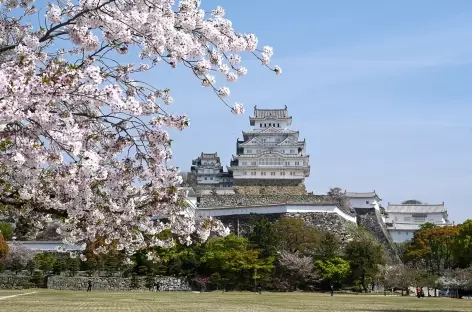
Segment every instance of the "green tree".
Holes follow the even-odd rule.
[[[53,273],[57,275],[60,275],[61,272],[64,272],[68,270],[68,265],[66,259],[65,260],[62,256],[61,258],[58,258],[54,265],[52,269]]]
[[[315,260],[315,266],[322,280],[326,281],[330,283],[341,283],[347,278],[348,278],[351,273],[350,263],[340,257],[334,257],[324,260]]]
[[[409,244],[405,251],[404,260],[417,268],[427,270],[430,274],[440,276],[443,271],[454,267],[455,263],[455,259],[454,254],[457,238],[459,235],[459,226],[446,226],[442,227],[429,224],[421,226],[420,230],[415,232],[413,239]]]
[[[215,238],[211,239],[206,243],[206,247],[201,261],[205,265],[207,276],[211,276],[215,273],[219,273],[220,279],[219,283],[226,289],[233,288],[246,289],[252,289],[255,284],[259,282],[267,279],[267,275],[274,269],[273,258],[261,258],[258,250],[251,249],[247,239],[233,235],[230,235],[223,238]]]
[[[14,231],[13,227],[9,223],[5,222],[0,222],[0,232],[5,240],[12,240]]]
[[[280,238],[281,248],[292,253],[299,253],[305,255],[311,255],[319,248],[322,235],[321,233],[315,229],[306,225],[304,221],[293,218],[282,218],[273,225]]]
[[[267,217],[258,215],[252,215],[250,222],[250,230],[247,236],[248,239],[251,244],[252,248],[260,250],[263,257],[275,256],[279,248],[280,242],[280,238],[273,223],[268,220]]]
[[[321,238],[320,243],[317,254],[317,257],[321,259],[329,259],[335,257],[339,255],[341,246],[341,242],[339,238],[336,234],[328,232],[323,232]]]
[[[67,268],[72,276],[75,276],[78,271],[79,271],[80,267],[80,260],[77,258],[69,258],[66,263]]]
[[[459,232],[455,240],[454,247],[454,255],[458,264],[462,268],[469,268],[472,264],[472,219],[469,219],[459,226]]]
[[[36,267],[46,273],[50,272],[52,270],[57,259],[55,255],[55,254],[48,252],[43,252],[35,255],[34,260]]]
[[[404,201],[401,203],[404,205],[422,205],[423,203],[424,202],[415,199],[412,199]]]
[[[367,291],[367,284],[373,281],[380,269],[380,266],[386,264],[385,252],[382,246],[364,229],[360,227],[357,232],[353,240],[347,243],[345,250],[346,256],[349,261],[353,275],[360,283],[364,291]]]

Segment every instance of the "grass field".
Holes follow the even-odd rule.
[[[264,293],[260,295],[252,293],[223,293],[219,292],[205,293],[172,293],[162,292],[158,293],[148,292],[94,292],[90,293],[82,292],[39,290],[28,290],[24,291],[0,291],[0,312],[60,312],[83,311],[117,312],[180,311],[192,312],[215,311],[236,312],[249,311],[253,312],[312,311],[327,311],[331,312],[360,311],[368,312],[401,311],[472,311],[472,300],[465,300],[426,298],[420,299],[408,297],[389,297],[369,295],[336,295],[332,297],[322,294],[296,293]],[[12,297],[5,297],[35,291],[36,293]]]

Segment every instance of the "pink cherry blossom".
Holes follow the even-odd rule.
[[[164,85],[157,87],[152,84],[167,81],[154,68],[158,66],[178,67],[195,76],[196,82],[211,89],[222,99],[230,95],[230,89],[220,85],[212,73],[232,82],[247,74],[241,55],[253,55],[267,65],[274,51],[269,47],[258,50],[258,38],[253,34],[242,34],[233,29],[233,23],[225,17],[225,9],[203,10],[197,0],[183,0],[176,4],[174,0],[60,0],[33,4],[34,0],[17,1],[9,0],[0,9],[0,167],[2,179],[0,186],[0,203],[7,206],[12,216],[30,219],[33,230],[40,229],[53,218],[62,222],[58,230],[66,242],[80,245],[102,239],[107,243],[95,249],[95,253],[107,252],[113,246],[129,255],[148,246],[173,246],[173,239],[160,239],[158,234],[169,229],[184,243],[190,243],[191,234],[197,233],[203,241],[212,233],[228,235],[228,229],[216,220],[200,220],[186,203],[186,193],[179,188],[182,182],[178,169],[169,165],[172,141],[166,130],[170,128],[182,130],[189,126],[189,118],[172,114],[162,108],[174,102],[171,91]],[[224,102],[234,115],[245,113],[242,103],[231,106]],[[156,78],[141,82],[139,74],[145,70]],[[45,19],[30,14],[36,11],[45,13]],[[139,63],[128,63],[134,57]],[[277,66],[273,71],[281,73]],[[165,218],[155,220],[152,216]]]

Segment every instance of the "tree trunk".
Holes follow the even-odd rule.
[[[365,274],[362,274],[362,279],[361,281],[363,289],[367,294],[368,291],[367,290],[366,283]]]

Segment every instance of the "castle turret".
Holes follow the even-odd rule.
[[[304,182],[305,177],[308,177],[310,172],[309,157],[306,152],[306,142],[299,140],[299,132],[289,128],[292,122],[292,118],[288,113],[287,107],[281,109],[262,109],[254,108],[254,116],[250,117],[250,124],[253,128],[248,131],[243,131],[243,140],[237,140],[237,150],[228,169],[233,175],[235,185],[259,185],[261,181],[265,181],[269,184],[276,185],[297,185]]]
[[[196,183],[198,186],[221,187],[232,187],[232,179],[231,174],[223,171],[223,166],[221,165],[220,158],[217,153],[201,153],[200,157],[197,158],[192,161],[191,173],[196,176]]]

